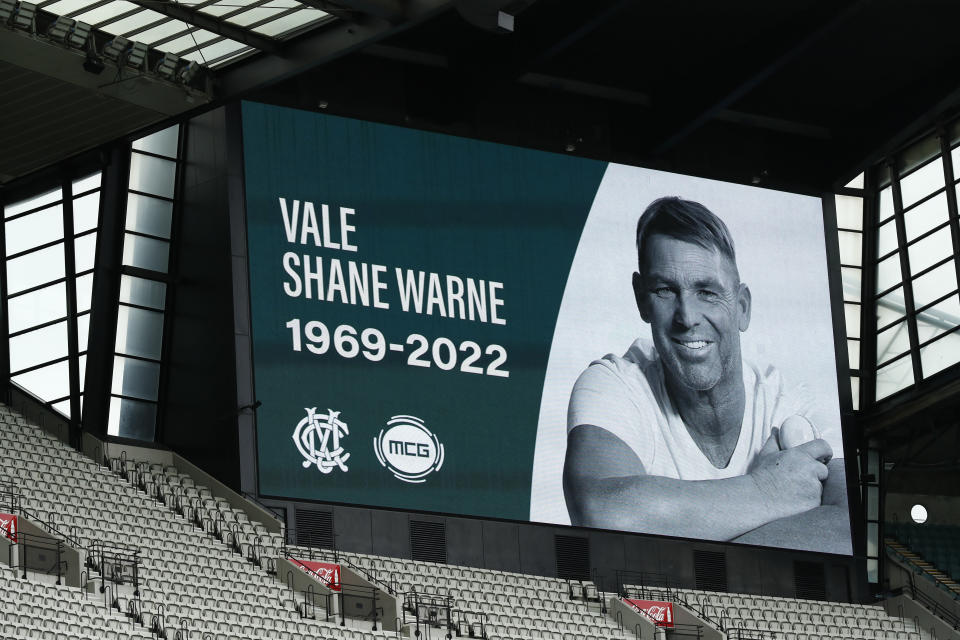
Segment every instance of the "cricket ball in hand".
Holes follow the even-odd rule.
[[[784,420],[780,428],[779,435],[779,442],[781,450],[789,449],[821,437],[816,428],[804,417],[800,415],[793,415]]]

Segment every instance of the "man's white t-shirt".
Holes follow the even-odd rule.
[[[756,455],[770,436],[772,430],[793,414],[806,415],[806,408],[785,393],[780,374],[772,367],[761,368],[746,362],[742,363],[746,399],[740,437],[727,466],[716,468],[695,443],[667,392],[661,360],[653,347],[637,339],[622,358],[611,354],[592,363],[579,377],[572,391],[568,413],[568,432],[578,425],[592,425],[608,431],[626,443],[640,459],[647,474],[685,480],[703,480],[727,478],[745,474]]]

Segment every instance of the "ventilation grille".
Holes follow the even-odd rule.
[[[719,591],[727,591],[727,573],[726,558],[724,552],[700,551],[694,550],[694,567],[696,588],[700,590]]]
[[[445,524],[441,522],[433,522],[410,520],[409,525],[409,530],[411,546],[411,555],[413,560],[440,563],[446,563],[446,537]]]
[[[333,512],[302,509],[295,509],[296,525],[296,538],[295,543],[298,545],[330,549],[334,548]]]
[[[590,580],[589,538],[563,535],[555,535],[555,542],[556,568],[558,578],[566,579]]]
[[[794,575],[795,595],[798,599],[821,600],[826,600],[826,594],[825,573],[823,564],[814,562],[794,561]]]

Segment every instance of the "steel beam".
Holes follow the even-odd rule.
[[[130,0],[132,3],[217,34],[224,37],[237,41],[267,53],[276,54],[280,52],[280,42],[257,34],[181,4],[167,0]]]
[[[346,55],[360,50],[367,46],[411,28],[451,8],[451,0],[411,0],[407,4],[403,21],[397,24],[381,18],[372,17],[360,23],[352,24],[340,21],[293,40],[284,49],[282,55],[265,55],[252,58],[248,61],[230,65],[215,75],[214,92],[219,99],[234,98],[279,82]]]

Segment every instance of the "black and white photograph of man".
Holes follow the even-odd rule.
[[[570,525],[841,553],[851,552],[843,452],[835,406],[823,409],[823,393],[811,393],[804,380],[793,380],[770,357],[753,359],[744,354],[743,341],[750,336],[755,303],[749,275],[738,264],[739,244],[724,221],[702,202],[680,196],[661,196],[634,209],[632,270],[619,273],[632,290],[633,318],[621,318],[622,323],[645,326],[617,351],[595,353],[581,368],[568,395],[565,453],[551,460],[562,467],[562,495]],[[806,340],[802,322],[783,323],[784,334],[776,336],[776,323],[769,318],[760,341],[779,340],[794,343],[791,358],[802,358],[805,350],[827,349],[833,362],[833,344]],[[790,268],[788,264],[770,264],[770,270]],[[825,426],[833,434],[829,441],[821,434]]]

